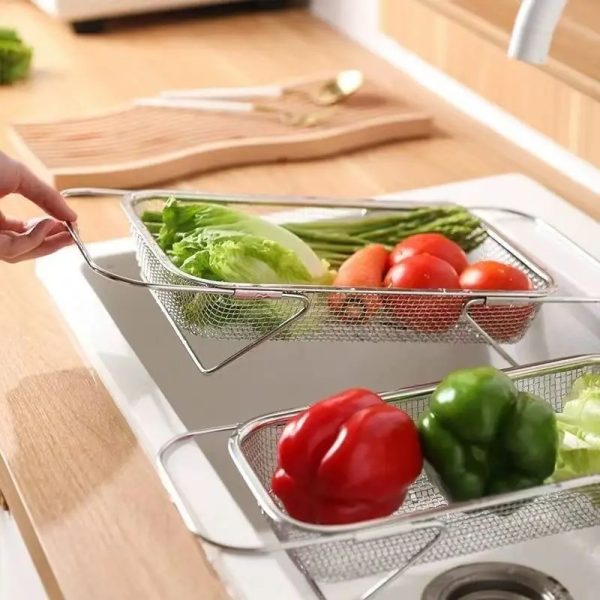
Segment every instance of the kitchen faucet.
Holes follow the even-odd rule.
[[[556,26],[568,0],[523,0],[514,25],[508,53],[511,58],[534,64],[541,64],[546,61]]]

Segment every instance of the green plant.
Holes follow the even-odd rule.
[[[18,80],[26,77],[29,73],[33,54],[33,50],[22,41],[18,33],[14,29],[0,28],[0,85],[4,85],[11,84]]]

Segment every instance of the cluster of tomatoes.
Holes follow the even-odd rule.
[[[458,244],[438,233],[427,233],[412,236],[397,245],[391,253],[389,259],[389,268],[384,280],[385,287],[407,289],[428,289],[506,291],[521,291],[533,289],[532,282],[526,274],[513,266],[490,260],[481,261],[470,264],[466,254]]]
[[[397,245],[390,254],[387,273],[384,279],[384,286],[397,289],[458,290],[497,292],[525,291],[533,289],[533,285],[527,274],[510,265],[491,260],[484,260],[470,264],[464,250],[454,242],[439,233],[413,235]],[[449,330],[457,323],[463,310],[464,297],[451,296],[441,297],[414,296],[409,299],[401,298],[391,300],[397,319],[412,330],[424,333],[437,333]],[[471,309],[472,317],[497,341],[509,341],[519,336],[534,309],[529,303],[512,306],[478,306]]]
[[[392,290],[408,290],[407,294],[332,294],[328,299],[329,308],[338,320],[355,324],[367,322],[377,315],[383,315],[394,323],[416,332],[435,333],[447,331],[455,326],[466,308],[466,292],[521,292],[533,289],[533,285],[527,274],[510,265],[491,260],[469,263],[468,257],[459,245],[439,233],[422,233],[407,238],[395,246],[391,253],[381,244],[373,244],[358,250],[341,265],[334,282],[334,287],[359,289],[386,288]],[[471,316],[497,341],[513,341],[523,332],[535,309],[530,302],[500,305],[467,307]],[[427,294],[419,294],[418,290],[427,290]]]

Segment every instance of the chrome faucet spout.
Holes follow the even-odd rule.
[[[556,27],[568,0],[523,0],[514,25],[508,53],[510,57],[527,63],[540,64],[546,62]]]

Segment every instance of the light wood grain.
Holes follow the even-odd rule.
[[[301,11],[199,20],[147,19],[144,24],[126,23],[101,36],[77,39],[66,27],[53,22],[24,1],[2,1],[2,22],[17,27],[36,47],[35,69],[30,81],[1,91],[0,149],[15,153],[7,132],[10,121],[72,117],[110,108],[133,97],[153,94],[164,88],[258,84],[324,70],[358,67],[436,118],[436,129],[432,138],[387,145],[326,160],[237,168],[168,183],[174,187],[224,192],[299,194],[356,197],[516,171],[532,176],[598,218],[600,214],[596,196],[463,115],[391,68]],[[212,571],[174,512],[151,467],[101,383],[90,373],[42,285],[35,278],[32,264],[4,265],[0,266],[0,483],[51,597],[78,600],[100,597],[114,599],[205,599],[225,597]],[[127,224],[115,199],[99,198],[73,200],[83,236],[89,242],[127,235]],[[2,211],[22,217],[38,213],[19,197],[2,199]]]
[[[269,104],[271,108],[288,111],[295,115],[313,115],[324,120],[313,127],[302,127],[281,122],[277,115],[261,112],[255,114],[217,113],[156,107],[125,106],[119,109],[76,119],[68,119],[37,123],[18,123],[13,126],[17,143],[38,169],[45,180],[59,188],[89,186],[136,188],[149,187],[165,181],[227,167],[291,160],[302,160],[326,157],[388,142],[425,137],[431,134],[432,124],[429,116],[412,108],[399,96],[386,93],[369,83],[342,104],[329,107],[319,107],[304,97],[285,97]]]
[[[148,461],[109,396],[86,369],[71,369],[22,377],[15,387],[2,385],[3,401],[0,408],[0,434],[3,438],[4,461],[0,482],[20,526],[25,518],[36,524],[36,529],[45,533],[42,544],[31,544],[33,532],[25,530],[31,550],[51,597],[96,599],[107,598],[179,599],[199,597],[217,600],[226,597],[216,576],[204,558],[200,548],[181,526],[179,516],[165,497]],[[1,362],[18,361],[27,364],[28,357],[3,348],[0,352]],[[39,315],[30,315],[30,320],[41,329],[45,326]],[[50,565],[47,558],[62,553],[63,559]],[[19,492],[28,494],[27,508],[20,503]],[[85,438],[72,433],[83,426],[86,432]]]
[[[506,54],[512,25],[518,6],[517,0],[496,0],[492,2],[480,2],[476,0],[381,0],[382,14],[381,21],[384,31],[421,57],[564,146],[575,154],[596,165],[600,165],[600,54],[600,23],[586,35],[579,28],[572,34],[574,18],[565,21],[571,23],[570,30],[562,21],[555,42],[555,53],[546,65],[540,68],[509,59]],[[585,71],[577,71],[573,65],[586,66]],[[575,40],[586,40],[585,45]]]
[[[600,101],[600,4],[595,0],[569,0],[556,29],[547,62],[539,68],[587,95]],[[502,46],[507,48],[521,0],[496,0],[492,1],[470,0],[423,0],[431,7],[467,25],[473,30]]]

